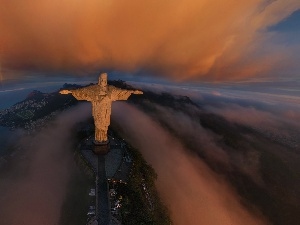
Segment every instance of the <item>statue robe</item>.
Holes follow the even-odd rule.
[[[95,134],[95,140],[99,142],[107,141],[107,134],[108,126],[110,125],[111,107],[113,101],[122,100],[127,100],[134,91],[130,90],[122,89],[117,88],[111,85],[108,85],[107,92],[106,94],[99,85],[93,85],[91,86],[77,89],[72,91],[72,95],[78,100],[84,100],[92,102],[92,113],[96,129]]]

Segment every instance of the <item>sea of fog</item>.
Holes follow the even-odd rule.
[[[254,101],[271,106],[275,106],[282,105],[300,110],[300,78],[295,77],[294,79],[288,78],[273,79],[262,78],[250,79],[246,81],[218,82],[202,82],[180,83],[147,83],[136,81],[130,81],[129,84],[136,88],[140,88],[144,90],[150,90],[160,92],[169,92],[180,95],[185,95],[197,102],[197,99],[201,99],[205,98],[211,100],[211,102],[216,101],[224,101],[230,103],[228,100],[235,102],[240,101],[245,102],[250,101]]]
[[[284,105],[292,108],[296,108],[298,112],[300,111],[299,107],[300,103],[300,79],[291,79],[283,78],[275,80],[263,79],[255,79],[244,82],[228,82],[212,83],[208,82],[176,83],[167,82],[163,80],[155,82],[153,79],[143,79],[135,77],[125,76],[124,79],[121,75],[121,79],[127,80],[130,85],[145,90],[149,88],[153,91],[153,90],[170,92],[175,94],[186,95],[190,97],[197,102],[197,98],[201,97],[206,97],[211,102],[216,100],[215,98],[224,100],[228,99],[243,100],[241,101],[250,100],[248,101],[258,100],[272,106]],[[25,99],[30,92],[36,90],[48,93],[59,90],[65,83],[74,84],[81,84],[83,85],[96,82],[98,77],[77,77],[77,78],[65,76],[57,77],[40,77],[38,78],[33,76],[24,78],[21,80],[12,80],[4,82],[0,82],[0,111],[5,109]],[[7,138],[13,134],[8,128],[0,127],[0,156],[2,151],[9,142],[9,138]],[[110,74],[110,79],[120,79],[119,74],[112,74],[112,77]]]
[[[13,132],[8,129],[8,128],[0,126],[0,156],[1,156],[6,153],[6,149],[8,142],[12,141],[11,138],[12,138],[12,134]]]

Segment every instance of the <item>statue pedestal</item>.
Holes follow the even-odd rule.
[[[103,142],[93,141],[93,152],[97,155],[103,155],[107,154],[110,148],[110,144],[108,139],[106,142]]]

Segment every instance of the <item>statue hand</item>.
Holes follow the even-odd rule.
[[[58,93],[63,94],[68,94],[73,93],[71,91],[67,90],[62,90]]]
[[[143,94],[143,92],[139,90],[136,90],[132,93],[135,94]]]

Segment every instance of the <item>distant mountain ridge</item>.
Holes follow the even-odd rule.
[[[58,91],[50,93],[44,93],[38,90],[34,90],[28,94],[24,100],[17,103],[7,109],[0,111],[0,125],[5,127],[16,128],[20,127],[25,128],[26,124],[44,117],[58,110],[62,110],[71,106],[77,103],[77,100],[70,95],[61,95]],[[78,87],[78,85],[65,84],[64,87],[70,88],[70,89],[74,87]]]

